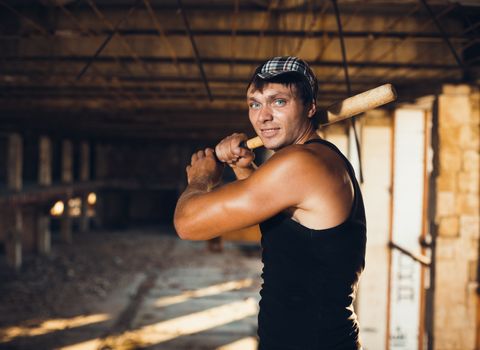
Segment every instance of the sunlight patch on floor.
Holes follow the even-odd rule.
[[[234,342],[222,346],[215,349],[216,350],[257,350],[258,343],[256,338],[252,337],[246,337]]]
[[[72,328],[88,325],[105,321],[111,317],[107,314],[92,314],[94,315],[78,316],[67,319],[52,319],[41,322],[39,325],[27,326],[29,325],[8,327],[0,330],[0,343],[7,342],[19,337],[31,337]]]
[[[144,326],[138,329],[126,332],[120,335],[105,340],[104,345],[117,349],[124,349],[127,344],[132,348],[149,346],[165,342],[176,338],[198,333],[252,316],[257,314],[258,305],[256,300],[252,298],[247,298],[240,301],[236,301],[231,303],[167,320]]]
[[[94,339],[75,344],[63,347],[57,348],[55,349],[58,350],[97,350],[102,347],[100,345],[102,344],[101,339],[98,338]]]
[[[155,301],[155,306],[160,307],[170,306],[171,305],[184,302],[192,298],[196,298],[216,295],[224,292],[236,290],[249,287],[253,285],[253,280],[249,278],[248,279],[236,280],[214,285],[204,288],[193,290],[186,291],[181,294],[173,296],[162,297]]]

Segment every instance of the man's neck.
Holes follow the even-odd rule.
[[[309,123],[307,127],[304,132],[300,135],[294,143],[295,144],[303,144],[307,141],[314,138],[318,138],[319,137],[315,130],[315,129],[312,123]]]

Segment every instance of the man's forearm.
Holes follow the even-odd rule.
[[[210,192],[213,188],[206,183],[202,182],[193,182],[195,183],[188,184],[185,190],[184,191],[181,195],[177,202],[177,206],[176,211],[181,211],[185,207],[186,203],[194,197],[200,195]]]
[[[257,166],[252,162],[250,166],[246,168],[234,167],[232,169],[234,172],[238,180],[242,180],[248,178],[257,168]]]
[[[174,215],[174,226],[179,236],[183,239],[199,240],[214,238],[207,235],[208,237],[199,236],[191,234],[191,223],[196,221],[195,220],[196,215],[201,208],[198,204],[199,197],[211,192],[214,187],[205,182],[194,182],[189,184],[181,195],[177,202]]]

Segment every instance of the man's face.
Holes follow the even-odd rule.
[[[298,142],[305,133],[309,126],[310,119],[315,113],[315,107],[313,103],[310,109],[304,107],[302,99],[297,95],[296,86],[288,87],[279,83],[270,83],[264,86],[263,91],[253,90],[252,86],[247,93],[247,101],[249,108],[249,119],[257,134],[259,135],[267,149],[277,150],[281,148]]]

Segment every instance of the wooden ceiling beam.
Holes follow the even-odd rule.
[[[411,69],[418,70],[452,70],[461,69],[455,64],[439,64],[428,62],[423,63],[413,62],[384,62],[362,61],[351,61],[348,66],[363,68]],[[34,55],[29,56],[5,56],[1,59],[5,62],[13,62],[17,63],[24,62],[34,62],[39,63],[43,62],[59,64],[62,63],[81,63],[89,60],[91,56],[75,55],[54,56]],[[113,63],[116,59],[125,64],[129,64],[136,63],[132,57],[124,56],[113,57],[104,55],[97,58],[97,63]],[[313,67],[342,67],[342,60],[316,60],[314,61],[309,61],[309,65]],[[141,56],[140,59],[150,64],[171,64],[171,58],[158,56]],[[227,65],[231,64],[231,58],[202,57],[203,64]],[[235,65],[258,65],[264,61],[255,59],[235,58]],[[187,64],[195,64],[195,58],[191,57],[179,57],[177,62]]]

